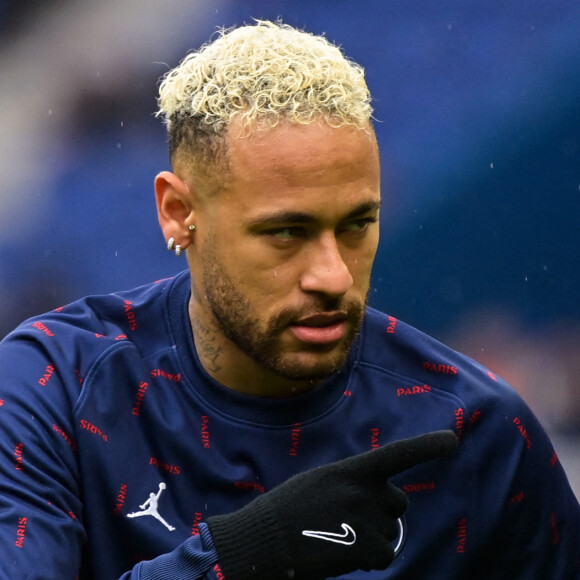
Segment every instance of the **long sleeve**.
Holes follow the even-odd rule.
[[[580,578],[580,510],[555,451],[543,429],[526,405],[520,403],[519,407],[505,407],[512,412],[495,425],[495,446],[484,445],[485,429],[473,428],[473,454],[481,454],[479,477],[482,482],[482,510],[494,525],[480,549],[482,557],[473,569],[479,570],[476,578],[495,578],[499,580],[511,578],[565,580]],[[477,521],[465,523],[467,539],[469,527],[476,527]]]
[[[401,553],[385,571],[372,576],[378,580],[460,580],[471,579],[580,580],[580,509],[548,437],[521,397],[491,372],[398,321],[370,311],[348,367],[320,388],[288,400],[257,400],[224,390],[200,370],[185,313],[188,279],[176,280],[173,294],[167,294],[171,280],[123,294],[88,299],[26,322],[0,344],[0,580],[43,576],[46,580],[174,580],[223,580],[219,559],[206,523],[211,516],[233,513],[296,474],[398,440],[441,429],[453,429],[461,440],[456,454],[437,463],[414,467],[392,479],[410,498],[403,520]],[[166,293],[173,314],[167,318],[164,308]]]
[[[199,526],[199,535],[188,539],[172,552],[157,557],[152,560],[140,563],[130,572],[123,575],[120,580],[200,580],[204,579],[211,580],[218,578],[214,569],[217,562],[217,554],[209,531],[206,524],[202,523]]]
[[[52,580],[76,579],[82,569],[81,559],[86,538],[83,516],[83,505],[77,456],[79,452],[72,413],[66,413],[75,404],[69,397],[71,389],[65,388],[61,365],[46,358],[45,350],[32,342],[7,341],[0,348],[0,541],[3,556],[0,560],[0,580],[38,576],[38,570],[43,570],[43,577]],[[171,552],[140,563],[123,575],[123,579],[147,580],[216,578],[211,571],[217,562],[217,555],[206,524],[200,523],[198,535],[189,538]],[[81,391],[81,383],[77,381],[77,391]],[[109,560],[113,554],[105,554]]]
[[[118,507],[121,500],[136,506],[144,500],[137,492],[131,497],[132,484],[117,485],[116,475],[124,482],[129,474],[138,479],[139,473],[132,470],[116,474],[104,469],[97,475],[88,474],[83,464],[96,462],[98,449],[104,447],[105,456],[127,458],[133,432],[129,424],[125,426],[124,447],[115,445],[118,438],[99,421],[84,418],[76,413],[87,388],[96,361],[108,360],[109,351],[127,353],[128,343],[86,333],[92,339],[81,347],[71,331],[52,319],[30,323],[0,343],[0,543],[2,555],[0,559],[0,580],[38,577],[40,571],[46,580],[62,580],[93,577],[96,562],[100,562],[99,580],[115,580],[119,578],[150,580],[186,578],[190,580],[216,579],[217,555],[205,523],[198,523],[197,534],[192,536],[183,527],[174,534],[167,534],[165,528],[149,517],[161,538],[169,535],[173,545],[163,545],[157,553],[149,548],[141,553],[138,538],[128,550],[117,539],[132,533],[124,531],[124,522],[146,523],[148,519],[128,520]],[[92,528],[100,531],[93,544],[101,547],[88,549]],[[119,386],[133,383],[133,378],[116,375]],[[90,503],[94,495],[100,504],[93,510]],[[135,405],[139,394],[138,386],[131,396]],[[96,512],[104,519],[95,522]],[[119,535],[112,537],[111,530],[117,530]],[[126,366],[124,358],[118,366]]]
[[[83,522],[83,508],[80,496],[80,482],[76,457],[78,450],[73,435],[72,416],[64,411],[72,406],[66,390],[62,388],[62,377],[52,358],[31,341],[11,341],[0,344],[0,542],[2,554],[0,561],[0,577],[4,580],[38,576],[38,570],[43,570],[44,577],[63,580],[76,578],[80,565],[82,546],[86,538]]]

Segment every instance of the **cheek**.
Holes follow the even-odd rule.
[[[298,286],[297,279],[291,263],[274,263],[261,259],[257,252],[247,249],[244,253],[231,251],[220,262],[220,266],[241,293],[253,304],[264,312],[276,307],[283,300],[291,294],[294,288]]]
[[[283,265],[261,270],[256,270],[252,273],[248,272],[244,281],[245,285],[251,293],[266,306],[270,305],[274,306],[279,301],[284,299],[292,294],[294,288],[298,288],[298,276],[293,274],[292,268],[287,265]]]
[[[376,242],[369,243],[368,247],[363,251],[358,251],[349,256],[348,259],[349,269],[355,285],[360,288],[364,288],[369,286],[371,273],[375,258],[378,244],[378,237]]]
[[[221,239],[214,247],[214,257],[233,282],[238,286],[239,290],[250,297],[275,301],[277,297],[288,295],[298,283],[299,271],[299,256],[287,254],[283,255],[269,247],[258,238],[241,236],[232,236],[230,240]]]
[[[361,295],[366,295],[369,289],[370,285],[371,274],[372,268],[372,261],[366,261],[362,265],[360,261],[352,271],[351,269],[351,274],[353,278],[353,284],[355,288],[359,291]]]

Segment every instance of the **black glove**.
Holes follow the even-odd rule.
[[[439,431],[392,443],[381,448],[353,456],[297,475],[233,513],[210,517],[207,522],[217,550],[220,564],[227,580],[280,580],[290,578],[298,580],[319,580],[361,570],[384,569],[393,561],[394,553],[391,543],[398,535],[398,519],[407,508],[407,499],[402,491],[387,482],[388,478],[411,467],[450,453],[457,447],[457,436],[451,431]]]

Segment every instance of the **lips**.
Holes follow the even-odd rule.
[[[289,328],[296,338],[302,342],[312,344],[327,344],[339,341],[345,336],[347,328],[346,315],[342,313],[336,313],[332,314],[318,314],[304,318],[290,325]]]

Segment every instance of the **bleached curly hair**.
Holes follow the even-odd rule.
[[[218,38],[185,57],[181,63],[163,77],[160,85],[157,116],[163,117],[168,131],[170,154],[172,158],[180,152],[188,152],[202,161],[215,162],[224,150],[225,135],[233,119],[238,117],[244,130],[249,133],[256,128],[271,128],[282,122],[306,124],[322,119],[334,127],[348,125],[368,130],[372,113],[371,99],[362,67],[345,57],[340,49],[325,38],[302,31],[283,23],[258,20],[254,24],[219,32]]]

